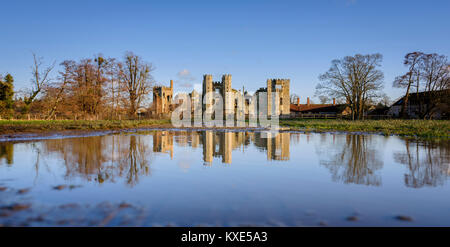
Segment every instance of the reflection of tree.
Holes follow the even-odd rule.
[[[409,171],[409,174],[405,174],[405,185],[414,188],[420,188],[426,186],[432,186],[443,185],[449,175],[450,153],[450,141],[438,143],[429,141],[421,142],[406,140],[405,143],[405,151],[394,153],[394,158],[396,162],[406,165]]]
[[[149,152],[146,146],[143,142],[141,136],[135,137],[137,136],[130,136],[130,141],[128,153],[123,159],[119,160],[120,173],[121,177],[123,173],[126,173],[127,183],[132,186],[138,183],[139,175],[149,175],[149,163],[147,159]]]
[[[103,168],[102,166],[107,160],[106,155],[103,151],[105,144],[103,143],[104,139],[100,137],[88,137],[84,138],[68,138],[64,139],[48,140],[44,142],[44,147],[47,152],[52,152],[62,154],[66,168],[66,177],[82,176],[84,178],[88,180],[92,180],[102,173]]]
[[[330,135],[323,135],[320,141],[320,145],[316,149],[319,155],[320,160],[320,164],[328,168],[332,174],[333,181],[337,181],[345,183],[353,183],[358,184],[380,186],[381,184],[381,179],[380,175],[376,174],[376,171],[381,169],[383,165],[382,161],[378,159],[379,155],[371,139],[371,136],[361,135],[333,135],[330,141]]]
[[[119,135],[117,136],[104,136],[62,139],[56,140],[48,140],[44,142],[44,148],[47,153],[57,153],[61,155],[64,160],[66,169],[66,177],[70,178],[78,176],[90,181],[94,180],[100,183],[107,181],[114,182],[116,177],[125,177],[127,184],[134,186],[138,181],[139,175],[148,175],[150,171],[148,157],[150,156],[150,152],[143,140],[145,137],[130,135],[131,136]]]
[[[9,166],[13,164],[13,150],[14,152],[13,144],[11,143],[6,143],[0,142],[0,164],[3,162],[1,162],[4,158],[5,160],[7,165],[9,165]]]

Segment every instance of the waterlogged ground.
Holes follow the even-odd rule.
[[[450,174],[450,141],[413,141],[379,135],[332,133],[304,133],[284,132],[276,135],[259,132],[223,131],[158,131],[118,133],[104,133],[99,136],[21,140],[17,142],[0,142],[0,225],[7,226],[239,226],[247,225],[268,226],[450,226],[450,188],[448,179]]]

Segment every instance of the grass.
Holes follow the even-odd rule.
[[[57,131],[66,130],[96,130],[119,129],[124,129],[144,127],[149,127],[166,126],[170,124],[170,120],[0,120],[0,134],[23,132]]]
[[[393,134],[410,137],[433,138],[450,138],[450,120],[368,120],[360,121],[338,120],[314,119],[305,119],[303,120],[280,120],[280,125],[294,129],[309,131],[338,131],[361,132],[370,132],[381,133],[385,135],[389,135]]]
[[[450,120],[369,120],[359,121],[315,119],[303,119],[301,120],[280,120],[280,125],[284,127],[289,127],[294,130],[313,131],[337,131],[360,132],[368,132],[381,133],[385,135],[389,135],[393,134],[410,137],[431,138],[443,138],[445,139],[450,137]],[[96,130],[119,129],[125,129],[145,127],[170,127],[170,120],[75,120],[0,120],[0,134],[11,134],[25,132],[39,132],[69,130]]]

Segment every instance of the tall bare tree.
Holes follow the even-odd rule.
[[[69,81],[69,97],[70,97],[74,107],[74,111],[79,113],[86,118],[96,118],[103,113],[105,98],[105,88],[107,77],[105,69],[107,60],[100,55],[92,59],[83,59],[69,67],[70,71],[67,72]]]
[[[400,88],[406,88],[405,95],[402,104],[400,115],[402,118],[406,118],[407,116],[406,108],[408,104],[409,96],[411,87],[415,85],[418,90],[419,86],[418,84],[420,80],[420,72],[418,64],[419,64],[424,55],[422,52],[412,52],[405,55],[404,61],[404,65],[408,67],[408,72],[403,75],[396,77],[393,83],[393,87]]]
[[[400,114],[401,117],[407,117],[406,106],[407,108],[410,98],[411,88],[415,88],[415,95],[414,99],[416,106],[411,113],[413,113],[421,118],[432,118],[435,112],[440,108],[444,107],[448,108],[450,95],[450,65],[446,56],[437,54],[436,53],[428,54],[420,52],[414,52],[406,54],[404,63],[408,68],[408,72],[396,78],[393,84],[394,87],[405,88],[406,92],[403,98],[402,106]]]
[[[52,92],[56,91],[55,95],[49,98],[51,98],[51,105],[45,118],[47,119],[51,119],[55,114],[58,106],[62,102],[64,95],[66,89],[68,84],[70,81],[71,71],[73,71],[73,67],[75,66],[75,62],[73,61],[67,60],[63,62],[60,65],[64,67],[64,71],[60,72],[59,71],[60,75],[59,82],[56,82],[56,85],[51,86],[47,88],[47,96],[50,96]]]
[[[32,71],[33,77],[31,81],[32,81],[32,87],[31,89],[24,98],[25,108],[25,112],[29,111],[30,104],[34,101],[38,94],[43,90],[45,86],[47,86],[50,80],[49,75],[50,73],[53,69],[55,65],[55,61],[50,65],[44,68],[42,68],[43,64],[43,58],[41,57],[37,57],[35,53],[32,53],[33,57],[33,62]]]
[[[383,87],[383,80],[384,76],[382,71],[378,69],[381,65],[382,55],[377,53],[366,55],[357,54],[354,56],[347,56],[342,59],[333,60],[330,69],[325,73],[319,76],[321,82],[316,87],[316,94],[335,97],[337,99],[345,99],[351,109],[352,119],[363,119],[368,102],[380,95],[380,92]]]
[[[419,106],[418,108],[420,118],[432,118],[435,112],[438,110],[439,106],[444,105],[448,106],[450,103],[450,64],[448,61],[446,56],[434,53],[432,54],[425,54],[422,58],[419,65],[421,73],[420,75],[422,83],[421,89],[425,92],[426,97],[418,97]]]
[[[124,59],[123,64],[120,65],[120,69],[121,81],[124,85],[124,89],[127,93],[127,97],[129,113],[130,116],[134,116],[143,101],[151,90],[151,87],[153,83],[153,78],[150,73],[154,70],[152,64],[144,62],[141,57],[138,56],[131,52],[126,52]]]
[[[106,90],[105,90],[108,98],[109,114],[110,118],[112,119],[118,115],[118,107],[121,100],[122,93],[120,89],[120,79],[119,77],[120,73],[118,65],[115,58],[111,58],[106,61],[105,69],[106,71],[106,76],[108,77],[107,81]]]

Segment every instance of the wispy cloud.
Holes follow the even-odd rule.
[[[192,80],[196,79],[191,75],[191,73],[188,69],[184,69],[180,71],[177,74],[177,75],[180,79],[187,80]]]
[[[193,86],[193,81],[195,80],[195,76],[194,78],[191,73],[188,69],[183,69],[177,73],[177,78],[179,79],[175,80],[175,84],[176,83],[178,87],[187,88],[192,88]]]

